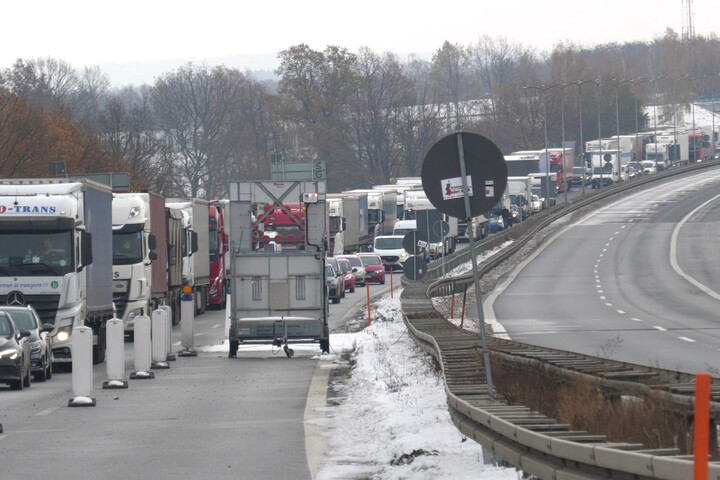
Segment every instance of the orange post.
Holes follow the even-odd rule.
[[[371,309],[370,290],[370,286],[369,282],[366,282],[367,298],[368,321],[368,326],[371,325]]]
[[[390,270],[390,284],[391,294],[391,298],[394,298],[393,293],[393,269],[391,265]]]
[[[710,406],[710,392],[711,378],[709,374],[696,374],[696,381],[695,406],[694,429],[694,480],[708,480],[709,468],[708,464],[709,458],[709,446]]]
[[[465,285],[463,297],[462,311],[461,318],[460,328],[464,328],[464,319],[466,306],[467,286],[468,285]]]

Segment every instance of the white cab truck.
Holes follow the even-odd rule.
[[[70,364],[72,360],[72,328],[80,326],[91,327],[93,332],[93,363],[104,362],[106,322],[113,317],[112,278],[112,193],[110,187],[88,180],[42,179],[2,179],[0,186],[0,305],[32,305],[38,313],[43,324],[52,324],[54,329],[49,334],[53,339],[53,362]]]
[[[327,201],[329,218],[330,250],[334,255],[367,251],[372,244],[373,237],[372,232],[368,233],[368,198],[366,193],[349,193],[327,194]]]
[[[458,219],[443,214],[432,206],[423,189],[414,189],[405,191],[405,204],[404,219],[416,219],[418,232],[428,239],[428,253],[432,256],[438,256],[453,253],[456,246],[458,235]]]
[[[530,176],[508,176],[507,181],[510,203],[517,205],[523,213],[523,217],[525,218],[531,214],[532,192],[532,180]]]
[[[291,343],[319,343],[322,352],[329,352],[328,303],[325,268],[326,243],[328,238],[325,183],[305,181],[293,182],[235,182],[230,184],[230,198],[231,302],[230,325],[228,333],[230,358],[236,357],[240,344],[271,344],[284,347],[287,356],[292,356]],[[282,249],[278,251],[255,250],[252,244],[253,228],[252,213],[256,205],[280,205],[284,202],[301,202],[305,213],[303,249]]]
[[[621,181],[621,175],[617,150],[598,150],[590,152],[591,172],[592,170],[591,182],[592,188],[599,188],[604,186],[608,186]]]
[[[192,199],[166,199],[165,207],[181,211],[183,228],[182,253],[182,278],[184,285],[192,287],[196,314],[201,314],[205,312],[210,281],[209,234],[209,220],[208,201],[194,198]]]
[[[123,320],[125,332],[134,331],[134,321],[139,316],[150,316],[152,309],[167,303],[167,285],[166,226],[164,197],[151,192],[143,193],[114,193],[112,206],[113,240],[113,300],[115,304],[117,317]]]

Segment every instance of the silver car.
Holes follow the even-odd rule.
[[[339,255],[335,258],[340,258],[348,260],[353,271],[356,286],[357,285],[365,285],[365,269],[360,259],[357,255]]]

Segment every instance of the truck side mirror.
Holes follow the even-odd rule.
[[[199,250],[198,245],[198,236],[197,232],[191,232],[191,246],[190,253],[195,253]]]
[[[85,231],[81,231],[80,238],[80,252],[81,250],[80,264],[78,267],[78,271],[81,271],[83,267],[87,266],[92,264],[93,259],[92,252],[92,236],[89,232]]]
[[[222,237],[223,253],[225,253],[229,251],[229,235],[226,233],[222,233]]]
[[[151,250],[155,250],[157,247],[157,243],[156,236],[152,234],[151,233],[148,237],[148,248]]]
[[[152,251],[148,253],[148,258],[152,261],[156,260],[158,257],[156,252]]]

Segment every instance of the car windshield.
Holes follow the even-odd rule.
[[[24,310],[16,310],[9,313],[18,329],[27,330],[34,330],[38,328],[38,326],[35,318],[30,311]]]
[[[375,239],[375,248],[388,250],[389,249],[399,249],[403,248],[403,237],[379,237]]]
[[[326,265],[326,276],[330,278],[334,277],[335,276],[333,268],[329,265]]]
[[[339,258],[338,262],[341,272],[345,273],[346,272],[351,270],[349,262],[346,260],[340,260]]]
[[[347,257],[347,260],[351,266],[356,267],[362,266],[362,264],[361,260],[357,257]]]
[[[369,256],[364,256],[360,257],[361,260],[364,266],[373,265],[382,265],[381,260],[376,256],[371,256],[367,255]]]
[[[10,337],[12,334],[12,328],[8,319],[4,316],[0,316],[0,336],[6,337]]]
[[[655,163],[652,161],[647,161],[642,163],[643,167],[648,168],[648,167],[650,168],[655,167]]]
[[[404,235],[415,230],[414,228],[397,228],[393,230],[393,235]]]

